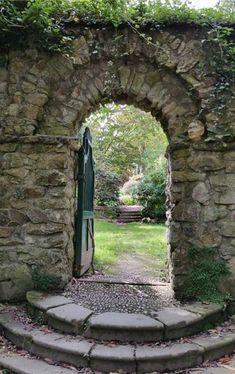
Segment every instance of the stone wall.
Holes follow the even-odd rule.
[[[165,26],[161,29],[149,26],[140,34],[125,26],[117,30],[108,26],[90,25],[86,27],[75,26],[66,31],[74,35],[74,48],[70,58],[57,54],[52,55],[37,50],[31,45],[23,51],[10,51],[7,57],[7,65],[0,68],[0,163],[1,167],[0,184],[1,188],[0,203],[0,299],[20,298],[32,285],[31,274],[34,266],[39,266],[46,271],[61,275],[64,283],[72,276],[74,224],[74,146],[78,141],[74,140],[85,118],[103,102],[112,101],[136,105],[141,109],[151,112],[156,119],[160,120],[169,140],[168,158],[169,162],[169,182],[167,194],[168,218],[168,242],[172,281],[177,295],[181,293],[186,275],[189,271],[188,250],[193,246],[215,248],[226,261],[231,273],[223,284],[224,291],[229,292],[235,297],[235,242],[234,214],[235,208],[234,151],[235,103],[230,96],[224,97],[225,108],[222,114],[216,112],[213,98],[216,82],[216,74],[212,62],[221,53],[205,42],[207,34],[205,29],[193,26]],[[220,133],[219,141],[210,140],[210,133]]]
[[[25,292],[32,287],[31,273],[34,267],[41,267],[46,273],[50,273],[60,276],[62,280],[61,285],[65,284],[72,275],[73,255],[74,255],[73,242],[75,197],[74,174],[74,151],[69,144],[64,144],[59,141],[45,139],[19,138],[16,142],[4,143],[0,144],[0,188],[1,192],[0,199],[0,292],[1,298],[6,300],[19,299],[25,296]]]

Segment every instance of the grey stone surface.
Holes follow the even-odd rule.
[[[193,344],[197,344],[205,349],[204,358],[206,360],[213,360],[223,356],[223,355],[232,353],[234,351],[235,347],[235,333],[229,333],[225,335],[223,335],[219,334],[214,336],[206,337],[200,337],[192,340]]]
[[[222,367],[211,367],[213,368],[199,369],[195,369],[191,371],[189,371],[189,374],[221,374],[230,374],[232,373],[231,369],[227,369]]]
[[[64,336],[60,334],[53,333],[47,334],[39,331],[35,331],[32,335],[32,343],[30,348],[30,352],[41,357],[49,358],[57,362],[65,362],[72,365],[79,366],[88,366],[89,353],[93,345],[91,342],[81,339],[81,337],[77,339],[73,339],[72,337]]]
[[[120,29],[120,38],[117,47],[115,30],[94,27],[77,25],[73,30],[73,49],[70,60],[59,53],[55,55],[34,49],[22,48],[20,52],[6,52],[7,67],[0,68],[0,192],[0,248],[0,300],[20,300],[25,298],[26,291],[32,289],[32,267],[39,266],[42,271],[61,277],[60,290],[72,278],[74,261],[74,221],[75,209],[74,198],[75,182],[74,178],[75,162],[74,151],[80,146],[70,138],[77,135],[87,116],[103,101],[117,101],[121,98],[151,113],[161,120],[169,139],[168,159],[169,173],[167,192],[168,226],[170,232],[168,246],[173,285],[177,297],[181,296],[191,265],[187,254],[192,245],[200,248],[215,247],[227,263],[230,273],[224,280],[224,292],[235,296],[235,255],[232,251],[227,257],[227,251],[233,239],[234,226],[228,223],[234,219],[229,209],[235,202],[235,174],[233,131],[234,123],[234,101],[221,93],[220,97],[225,105],[221,112],[214,110],[220,105],[213,96],[216,83],[216,67],[209,63],[216,55],[220,56],[220,50],[204,48],[208,34],[203,25],[199,30],[192,25],[185,26],[184,33],[179,25],[168,25],[161,30],[146,26],[145,31],[146,38],[138,38],[133,29],[127,25]],[[176,192],[179,182],[182,190]],[[115,57],[121,51],[120,59]],[[207,222],[214,222],[207,228]]]
[[[107,339],[125,341],[150,341],[159,340],[163,338],[163,329],[164,327],[162,323],[151,318],[140,314],[133,314],[123,313],[107,312],[91,317],[88,322],[88,327],[85,332],[85,336],[90,336],[94,338],[101,339]]]
[[[164,337],[167,339],[173,339],[184,336],[190,335],[193,333],[200,331],[201,327],[200,322],[202,321],[202,317],[200,314],[196,314],[181,308],[165,308],[156,313],[155,318],[164,324],[165,328],[165,333]]]
[[[74,374],[74,370],[69,370],[69,369],[47,364],[47,363],[37,359],[27,358],[22,357],[18,355],[14,355],[10,354],[11,355],[0,355],[0,367],[10,370],[15,373],[22,374]]]
[[[134,355],[134,347],[126,345],[127,346],[120,346],[112,347],[101,345],[96,345],[92,350],[90,356],[90,364],[92,369],[99,370],[105,372],[118,372],[122,370],[126,372],[135,372],[136,366]]]
[[[67,304],[62,306],[53,308],[47,311],[47,315],[49,318],[49,324],[53,327],[61,331],[69,333],[73,333],[77,334],[82,328],[88,317],[90,317],[93,312],[88,309],[76,304]]]
[[[29,304],[38,309],[44,311],[46,311],[52,308],[65,305],[67,304],[71,304],[74,302],[63,296],[57,295],[48,295],[38,292],[34,291],[30,291],[28,292],[27,293],[27,300]]]
[[[201,364],[203,360],[204,349],[200,347],[195,344],[188,344],[177,344],[167,347],[163,348],[159,347],[154,348],[146,346],[141,346],[136,348],[137,372],[140,373],[146,373],[155,371],[164,372],[170,370],[174,370],[187,368],[195,366]]]
[[[191,312],[194,313],[202,315],[204,317],[208,317],[212,315],[219,314],[221,314],[223,311],[223,305],[211,303],[207,303],[193,302],[195,303],[185,304],[182,307],[182,308]]]

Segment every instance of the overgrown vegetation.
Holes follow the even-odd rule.
[[[184,285],[184,289],[183,298],[187,300],[196,300],[201,301],[216,302],[220,303],[224,301],[225,297],[219,290],[219,285],[221,278],[229,273],[224,260],[220,258],[217,252],[214,248],[191,248],[189,252],[189,256],[190,266],[191,270],[187,277],[186,281]]]
[[[61,277],[57,276],[53,274],[47,273],[43,271],[38,267],[35,267],[32,271],[32,278],[34,285],[34,289],[36,290],[45,291],[49,291],[55,289],[57,289],[59,286],[61,281]]]
[[[1,46],[15,46],[24,42],[26,35],[33,35],[35,40],[41,47],[52,50],[64,49],[67,43],[70,38],[65,31],[65,25],[70,22],[74,22],[78,23],[82,21],[105,22],[111,23],[116,27],[123,23],[131,23],[134,27],[138,27],[149,22],[153,23],[170,23],[174,22],[183,23],[193,23],[205,25],[216,28],[219,23],[231,23],[235,21],[235,6],[233,0],[223,0],[214,8],[205,8],[200,10],[196,10],[189,6],[187,1],[174,0],[156,1],[150,0],[146,1],[140,0],[135,1],[117,0],[17,0],[0,0],[0,38]]]
[[[21,47],[26,43],[33,42],[34,46],[51,51],[59,51],[68,55],[71,48],[71,42],[74,36],[65,25],[87,23],[100,24],[103,28],[107,23],[116,27],[127,23],[146,43],[154,45],[151,37],[145,34],[145,25],[150,24],[154,27],[160,28],[170,23],[184,23],[202,25],[207,35],[203,41],[209,45],[208,50],[212,51],[213,55],[211,59],[209,58],[207,63],[214,66],[216,73],[216,80],[215,89],[210,96],[211,110],[222,116],[226,103],[233,97],[233,87],[235,83],[235,46],[234,37],[235,5],[234,0],[220,0],[214,8],[205,8],[197,10],[191,7],[189,0],[85,0],[0,0],[0,49],[4,52],[11,48]],[[207,141],[230,139],[233,134],[232,129],[223,125],[208,129]],[[3,53],[0,57],[0,63],[5,65],[5,57]],[[205,75],[207,69],[205,66]]]

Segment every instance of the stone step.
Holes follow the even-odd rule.
[[[42,357],[57,363],[63,362],[76,367],[86,367],[106,373],[123,371],[141,374],[156,371],[163,373],[167,371],[180,370],[196,366],[202,364],[204,361],[217,359],[226,354],[230,354],[235,348],[235,332],[228,331],[223,333],[207,336],[203,336],[190,339],[187,343],[172,342],[164,346],[153,344],[152,345],[112,344],[99,343],[79,337],[67,336],[49,331],[45,332],[34,326],[24,326],[22,323],[15,321],[13,317],[9,314],[0,313],[0,321],[1,331],[5,336],[8,339],[19,348],[21,348],[38,357]],[[55,374],[52,371],[41,371],[46,373]],[[29,374],[34,374],[32,370]]]
[[[120,216],[124,217],[127,216],[127,217],[130,216],[136,217],[137,216],[142,216],[142,213],[140,212],[133,212],[130,211],[126,212],[122,212],[121,211]]]
[[[142,220],[140,219],[117,219],[117,223],[121,223],[126,224],[130,223],[139,222]]]
[[[119,215],[117,219],[120,220],[142,220],[143,217],[140,215],[134,215],[136,216],[130,215],[121,215],[120,217]]]
[[[5,354],[0,355],[0,368],[9,370],[7,372],[18,374],[74,374],[74,370],[70,370],[66,368],[60,367],[61,366],[50,365],[45,362],[38,359],[26,358],[19,355],[9,353],[11,354]]]
[[[27,298],[29,306],[29,311],[33,319],[37,321],[42,321],[60,332],[78,335],[78,334],[98,340],[104,340],[126,342],[137,342],[135,343],[147,342],[166,341],[192,335],[200,332],[222,320],[225,319],[223,306],[215,304],[192,303],[181,307],[164,308],[157,312],[151,317],[141,314],[134,314],[114,312],[109,312],[96,314],[95,312],[80,305],[62,296],[51,295],[47,295],[33,291],[27,292]]]

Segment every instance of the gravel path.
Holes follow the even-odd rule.
[[[169,283],[161,281],[158,276],[156,265],[147,254],[139,255],[133,252],[125,253],[117,259],[116,263],[110,266],[106,274],[97,273],[93,275],[88,274],[81,279],[73,279],[67,286],[63,295],[70,297],[76,302],[97,312],[105,312],[109,311],[116,312],[141,313],[148,315],[152,315],[158,310],[164,307],[176,306],[180,304],[174,298],[174,293]],[[125,284],[116,284],[120,282]]]
[[[164,284],[156,286],[150,285],[141,285],[119,284],[108,283],[86,282],[81,282],[75,279],[69,284],[68,284],[64,292],[64,295],[69,297],[83,305],[97,312],[104,312],[108,311],[117,312],[142,313],[148,315],[153,315],[158,310],[164,307],[171,306],[180,304],[174,298],[173,292],[169,284]],[[110,281],[111,277],[105,279]],[[98,278],[100,281],[101,277]]]

